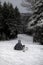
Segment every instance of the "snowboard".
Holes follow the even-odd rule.
[[[23,53],[24,52],[28,50],[28,47],[24,47],[23,49]]]

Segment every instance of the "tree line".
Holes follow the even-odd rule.
[[[18,33],[19,33],[20,29],[19,29],[22,24],[21,21],[21,16],[18,8],[16,6],[15,9],[11,3],[8,3],[4,2],[2,6],[2,3],[0,1],[0,40],[7,40],[11,39],[16,38]]]
[[[38,42],[43,45],[43,0],[23,0],[26,2],[22,3],[22,6],[27,8],[29,11],[29,6],[30,6],[30,10],[31,9],[33,13],[31,17],[29,18],[28,23],[30,25],[27,26],[28,30],[27,28],[26,34],[33,35],[33,40],[34,42]],[[31,5],[28,4],[30,3]],[[31,25],[30,23],[31,21]]]

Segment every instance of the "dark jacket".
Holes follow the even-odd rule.
[[[21,43],[17,43],[14,48],[16,50],[22,50],[23,49],[23,45]]]

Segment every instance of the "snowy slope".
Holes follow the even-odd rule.
[[[32,37],[22,34],[18,35],[18,38],[14,40],[6,41],[0,42],[0,65],[43,65],[43,46],[35,44],[33,44],[32,39]],[[25,46],[28,47],[28,50],[24,52],[22,51],[18,51],[14,50],[14,47],[18,40],[19,39],[23,40],[22,41],[22,45],[23,44],[27,45]]]

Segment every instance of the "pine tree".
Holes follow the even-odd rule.
[[[43,16],[43,1],[41,0],[39,0],[35,5],[34,16],[33,15],[34,23],[34,30],[35,36],[34,34],[33,40],[34,42],[34,40],[41,43],[42,45],[43,43],[43,33],[42,35],[43,31],[43,20],[42,22]],[[38,23],[39,25],[37,25]],[[40,24],[41,24],[42,25],[40,25]]]
[[[17,7],[16,6],[14,12],[15,10],[15,20],[17,25],[17,29],[18,33],[19,33],[23,32],[20,30],[22,30],[22,26],[21,17],[20,13]]]
[[[0,23],[2,23],[3,16],[2,15],[2,6],[0,1]]]
[[[15,19],[14,9],[12,4],[4,2],[3,7],[2,14],[4,18],[3,19],[3,24],[2,22],[3,28],[3,32],[5,33],[6,37],[6,39],[11,39],[16,37],[17,36],[16,32]]]
[[[42,0],[40,0],[39,2],[38,0],[38,4],[36,1],[35,8],[34,15],[36,15],[32,18],[34,19],[34,23],[37,24],[39,20],[40,22],[43,17],[43,4]]]
[[[8,39],[6,40],[16,38],[18,33],[19,33],[20,30],[22,33],[21,28],[22,27],[21,16],[19,10],[17,7],[13,8],[13,5],[10,3],[8,3],[4,2],[2,7],[1,3],[0,1],[0,31],[1,37],[0,35],[0,40],[3,40]]]
[[[33,19],[33,23],[31,24],[35,24],[33,26],[37,24],[37,23],[41,23],[43,21],[41,21],[43,18],[43,1],[42,0],[38,0],[40,1],[37,1],[33,7],[34,9],[33,15],[31,16],[29,20],[30,20],[30,23]]]
[[[2,23],[3,19],[2,10],[2,5],[0,1],[0,41],[2,38],[3,27]]]
[[[16,6],[14,12],[15,10],[15,21],[16,19],[18,26],[21,22],[20,21],[20,17],[21,17],[20,13],[17,7]]]

